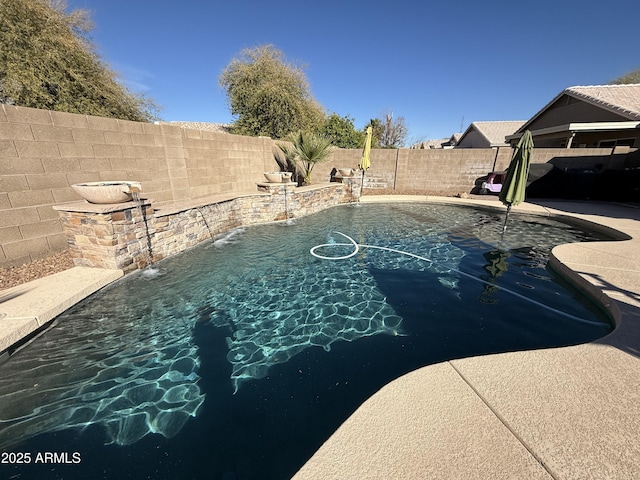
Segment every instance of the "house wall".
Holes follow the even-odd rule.
[[[640,147],[640,132],[636,130],[626,130],[622,131],[617,131],[581,132],[577,132],[572,142],[572,149],[591,148],[608,148],[610,152],[612,147],[601,147],[601,143],[607,141],[623,141],[625,146],[626,145],[636,148]],[[560,149],[565,149],[569,138],[569,133],[565,131],[561,133],[556,133],[544,135],[536,135],[533,140],[537,148]]]
[[[466,134],[456,146],[455,148],[490,148],[490,143],[487,138],[475,129],[473,129]]]
[[[563,95],[540,116],[533,121],[529,126],[530,131],[572,123],[591,122],[605,122],[628,121],[628,118],[613,113],[583,101],[567,95]]]
[[[629,121],[628,118],[603,109],[584,101],[568,95],[563,95],[555,102],[539,117],[532,121],[528,128],[533,132],[543,129],[576,123],[607,122],[618,122]],[[585,132],[576,132],[575,136],[572,141],[572,148],[597,148],[601,146],[601,142],[619,141],[620,144],[636,148],[640,147],[640,131],[636,130]],[[571,134],[567,131],[543,135],[535,134],[534,142],[537,148],[565,148]]]
[[[592,148],[601,146],[605,142],[615,142],[619,145],[623,144],[629,146],[636,147],[640,147],[640,132],[637,128],[636,130],[618,131],[613,131],[609,132],[603,131],[595,133],[577,133],[575,138],[573,141],[574,146],[579,148],[586,147]]]
[[[133,180],[142,182],[144,196],[150,198],[158,206],[220,194],[256,192],[258,182],[264,181],[263,172],[278,170],[274,155],[277,143],[269,138],[257,138],[195,130],[165,124],[157,125],[4,105],[0,105],[0,266],[19,265],[68,248],[60,217],[52,206],[82,200],[70,187],[75,183],[111,180]],[[445,195],[470,192],[478,178],[493,170],[505,169],[511,156],[511,148],[496,149],[376,149],[371,152],[371,167],[365,174],[365,188],[381,188],[398,192],[417,192]],[[331,181],[333,170],[340,167],[357,168],[362,154],[361,149],[334,149],[328,161],[315,167],[312,177],[313,184]],[[566,165],[585,162],[584,156],[594,155],[606,157],[611,149],[545,150],[535,149],[533,162],[545,162],[573,155]],[[622,168],[623,162],[617,161],[615,168]]]

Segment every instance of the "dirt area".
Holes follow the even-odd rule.
[[[74,266],[69,250],[63,252],[16,267],[10,267],[0,268],[0,290],[6,289],[15,286],[65,270]]]

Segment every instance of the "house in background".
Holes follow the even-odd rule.
[[[576,86],[565,89],[515,132],[507,137],[508,142],[515,145],[525,130],[530,130],[536,147],[541,148],[581,148],[598,147],[602,148],[622,146],[639,148],[640,144],[640,84],[613,85]]]
[[[460,133],[454,133],[448,138],[427,140],[427,141],[417,143],[409,147],[412,149],[445,149],[454,148],[458,142],[462,134]]]
[[[462,133],[453,133],[450,138],[441,144],[441,148],[447,149],[449,148],[453,148],[457,145],[460,140]]]
[[[508,135],[514,134],[521,126],[525,124],[525,121],[481,121],[471,123],[470,125],[462,135],[455,148],[490,148],[505,147],[509,145],[505,139]]]

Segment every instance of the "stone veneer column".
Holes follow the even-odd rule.
[[[273,216],[273,221],[287,220],[295,216],[293,205],[293,196],[297,187],[296,182],[278,183],[258,183],[257,188],[259,192],[264,192],[268,193],[272,196],[270,201],[268,207],[272,212]]]
[[[63,220],[63,228],[75,265],[131,271],[144,268],[152,262],[174,255],[238,226],[281,221],[307,215],[343,203],[358,201],[361,190],[361,176],[344,177],[340,182],[307,186],[298,188],[294,182],[284,183],[258,183],[259,194],[224,198],[206,198],[168,205],[162,205],[156,210],[149,200],[106,205],[77,202],[54,206]]]
[[[130,202],[115,204],[93,204],[86,202],[78,202],[54,206],[62,218],[64,231],[76,265],[113,269],[121,269],[127,272],[147,266],[152,262],[151,239],[154,232],[154,209],[148,200],[143,199],[139,202]]]
[[[349,202],[354,202],[359,201],[362,191],[362,187],[363,179],[361,170],[356,170],[352,176],[342,176],[338,174],[332,177],[331,182],[343,183],[348,189],[346,201]]]

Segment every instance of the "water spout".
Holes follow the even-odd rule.
[[[287,188],[288,187],[284,186],[284,195],[285,213],[285,219],[288,224],[289,219],[289,215],[287,199]]]
[[[134,201],[137,205],[137,209],[143,221],[145,230],[146,242],[147,266],[151,266],[153,263],[152,242],[147,219],[144,209],[144,199],[140,197],[140,189],[134,186],[130,186],[130,192]]]
[[[211,239],[213,240],[214,238],[213,232],[212,232],[210,227],[200,207],[196,207],[197,212],[200,214],[207,230],[209,233]]]

